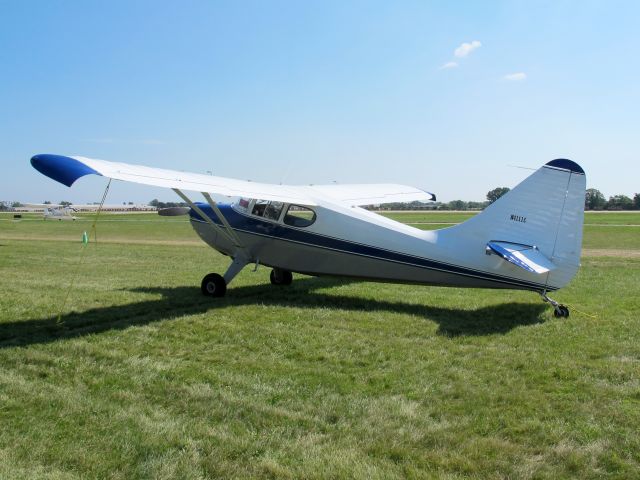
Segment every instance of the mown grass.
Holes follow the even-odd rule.
[[[97,237],[114,243],[89,244],[74,288],[58,322],[57,317],[81,251],[80,236],[86,225],[75,222],[0,222],[0,458],[0,478],[468,478],[634,478],[640,469],[640,312],[637,289],[640,279],[640,257],[586,256],[577,279],[555,296],[573,307],[571,318],[557,321],[533,293],[384,285],[297,276],[291,288],[274,288],[268,283],[268,269],[241,272],[224,299],[203,299],[197,285],[208,271],[224,271],[227,259],[196,243],[176,245],[116,243],[150,237],[197,241],[195,234],[174,218],[152,222],[102,222]],[[602,227],[610,249],[640,249],[635,228]],[[600,232],[585,228],[585,243],[594,243]],[[19,238],[74,239],[70,241],[23,240]]]

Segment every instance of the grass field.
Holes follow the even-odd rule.
[[[16,222],[4,214],[0,220],[0,478],[392,478],[639,478],[640,466],[640,213],[589,213],[586,218],[583,265],[576,279],[553,297],[573,307],[571,318],[559,321],[534,293],[384,285],[297,276],[292,287],[274,288],[268,282],[269,269],[245,270],[238,276],[223,299],[202,298],[198,286],[204,273],[225,270],[227,259],[201,244],[184,217],[164,218],[153,215],[104,215],[98,226],[99,243],[86,246],[84,262],[78,269],[82,230],[89,230],[91,218],[70,222],[43,221],[35,215]],[[426,229],[463,220],[468,213],[392,213],[393,217]],[[79,275],[58,323],[57,319],[75,269]]]

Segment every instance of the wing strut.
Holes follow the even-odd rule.
[[[236,247],[236,251],[231,255],[233,260],[223,277],[224,288],[222,292],[226,291],[226,285],[230,283],[235,276],[249,263],[250,257],[247,251],[219,208],[216,203],[207,192],[201,192],[225,228],[216,223],[207,215],[179,189],[173,188],[174,191],[215,230],[223,235]],[[205,286],[205,282],[208,276],[203,281],[203,293]]]
[[[214,211],[223,224],[225,228],[223,228],[217,224],[207,215],[179,189],[173,188],[174,191],[195,211],[199,214],[201,218],[211,225],[215,230],[222,234],[233,244],[240,250],[245,250],[239,239],[218,207],[208,194],[204,193],[203,194]]]
[[[212,198],[209,193],[205,192],[201,192],[204,197],[224,226],[232,239],[234,244],[239,248],[244,249],[238,236],[232,228],[226,219],[224,215],[220,210],[217,205],[217,204]]]

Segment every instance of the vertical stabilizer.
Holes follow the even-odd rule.
[[[584,170],[575,162],[565,159],[556,159],[543,166],[475,217],[442,233],[459,247],[465,245],[474,250],[491,242],[505,242],[535,247],[536,251],[551,262],[549,271],[542,273],[523,272],[537,283],[544,285],[551,291],[567,284],[577,272],[580,263],[586,182]],[[496,265],[499,273],[509,275],[516,266],[505,261]]]

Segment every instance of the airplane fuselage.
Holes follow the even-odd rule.
[[[537,291],[554,290],[553,286],[541,282],[539,276],[530,275],[485,252],[485,243],[478,242],[475,249],[462,253],[449,247],[447,229],[436,231],[425,231],[405,225],[360,208],[345,208],[346,212],[322,207],[314,207],[316,218],[314,223],[306,227],[296,227],[284,224],[282,216],[275,219],[267,219],[252,214],[250,208],[242,208],[235,204],[220,204],[219,208],[239,239],[251,262],[303,274],[339,276],[385,282],[467,287],[520,289]],[[192,227],[207,244],[226,255],[232,256],[237,247],[225,236],[221,234],[192,210],[190,214]],[[200,209],[214,222],[224,228],[210,206],[199,203]]]

